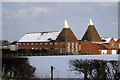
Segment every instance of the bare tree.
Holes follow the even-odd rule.
[[[74,71],[78,71],[81,75],[81,73],[84,74],[84,80],[103,80],[112,79],[116,80],[116,77],[117,79],[119,75],[118,70],[118,68],[117,61],[107,61],[103,60],[105,61],[101,60],[83,60],[79,59],[81,60],[75,59],[77,60],[71,60],[69,61],[70,69]]]

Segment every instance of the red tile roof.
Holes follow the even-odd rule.
[[[97,47],[102,50],[107,50],[108,48],[101,44],[96,44]]]

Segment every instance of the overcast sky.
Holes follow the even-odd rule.
[[[117,38],[118,36],[118,3],[116,2],[103,2],[105,3],[99,2],[68,2],[64,3],[56,2],[46,2],[48,3],[40,2],[11,2],[5,3],[5,1],[2,5],[2,23],[3,21],[2,28],[3,28],[2,31],[3,39],[6,40],[12,41],[15,40],[19,40],[22,36],[28,32],[55,31],[60,31],[64,26],[64,19],[67,19],[69,25],[73,32],[79,40],[80,40],[88,27],[89,19],[91,18],[97,30],[101,37],[113,37]]]

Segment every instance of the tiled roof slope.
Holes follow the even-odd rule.
[[[108,48],[101,44],[96,44],[97,47],[101,50],[107,50]]]
[[[74,34],[71,30],[70,28],[63,28],[56,40],[59,41],[78,41],[78,40]]]
[[[101,39],[97,31],[94,26],[95,25],[89,25],[87,30],[84,35],[82,39],[82,41],[86,41],[84,40],[89,41],[101,41]]]
[[[90,41],[81,41],[81,53],[84,54],[101,54],[99,52],[99,48],[95,45],[97,44],[94,44]]]

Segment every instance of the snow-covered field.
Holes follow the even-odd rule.
[[[108,60],[118,60],[118,56],[120,57],[120,55],[69,55],[67,56],[34,56],[28,57],[31,65],[34,65],[32,66],[36,67],[36,71],[35,73],[37,77],[42,78],[50,78],[51,66],[53,66],[56,68],[53,70],[54,78],[80,78],[83,76],[79,77],[81,76],[75,73],[77,72],[70,71],[69,66],[69,60],[74,59],[93,59]]]

